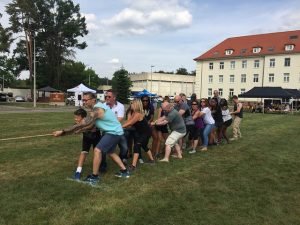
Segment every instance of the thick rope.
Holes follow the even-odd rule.
[[[37,137],[51,136],[54,134],[41,134],[43,135],[38,135],[28,136],[16,137],[12,138],[8,138],[0,139],[0,141],[7,141],[12,140],[25,139]]]

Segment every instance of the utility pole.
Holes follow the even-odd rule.
[[[156,66],[152,65],[151,66],[151,88],[150,92],[152,93],[152,68]]]

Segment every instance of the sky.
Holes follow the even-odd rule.
[[[181,67],[186,68],[189,72],[196,69],[196,64],[193,59],[201,55],[227,38],[255,34],[294,30],[300,30],[300,0],[270,0],[266,1],[256,0],[110,0],[73,0],[80,5],[80,10],[86,19],[89,34],[81,39],[87,42],[88,46],[85,50],[76,50],[76,60],[83,62],[86,66],[94,69],[99,76],[111,78],[114,72],[123,66],[129,73],[137,73],[155,71],[175,71]],[[4,12],[4,7],[10,0],[0,0],[0,13]],[[4,14],[1,23],[5,26],[8,22],[8,17]]]

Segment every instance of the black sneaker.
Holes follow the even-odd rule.
[[[84,179],[86,180],[83,180],[91,185],[96,185],[99,181],[100,183],[100,177],[99,176],[89,175]]]
[[[117,177],[122,178],[129,178],[130,177],[130,173],[128,171],[122,172],[124,171],[120,171],[114,175]]]

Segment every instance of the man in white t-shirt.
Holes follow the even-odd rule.
[[[114,113],[120,123],[123,119],[125,114],[125,108],[123,104],[117,101],[117,94],[111,89],[109,90],[107,90],[105,96],[106,105],[108,105]],[[124,136],[123,135],[122,140],[119,144],[120,152],[120,157],[124,163],[124,159],[128,158],[127,157],[127,153],[128,149],[126,137]]]

